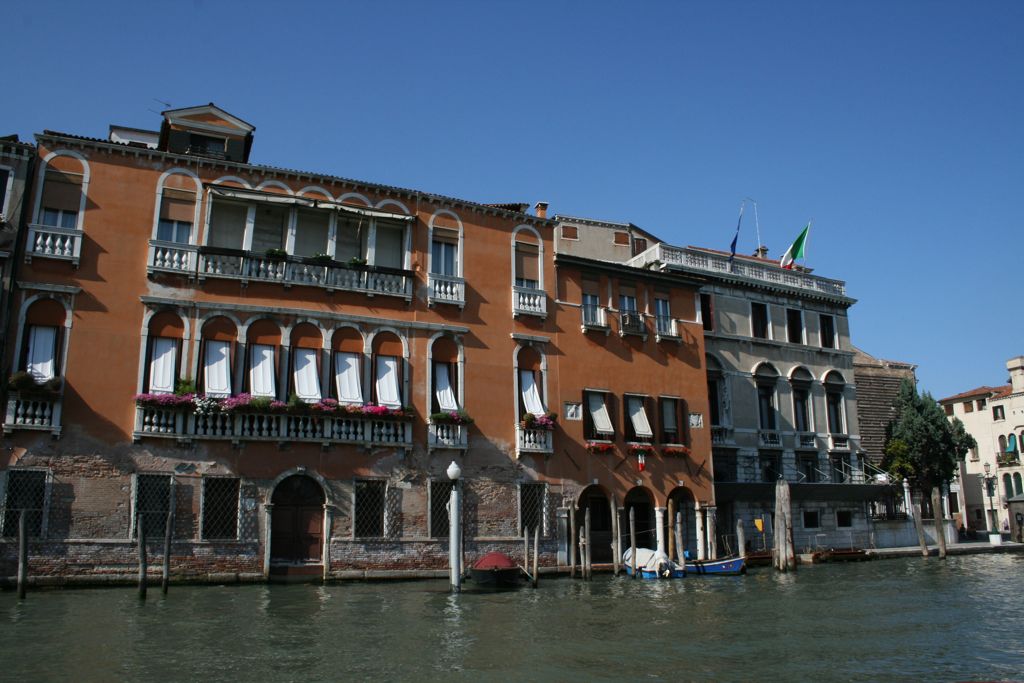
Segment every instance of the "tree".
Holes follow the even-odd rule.
[[[963,427],[959,420],[948,421],[943,411],[929,393],[919,394],[911,380],[903,379],[896,402],[896,416],[888,427],[883,466],[892,473],[905,479],[913,490],[917,491],[924,497],[930,494],[932,499],[940,557],[945,557],[945,542],[942,526],[939,487],[952,479],[957,469],[958,463],[976,443]],[[920,522],[920,507],[915,505],[915,522],[923,553],[926,557],[928,552]]]

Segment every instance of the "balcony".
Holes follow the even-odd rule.
[[[655,316],[656,342],[667,341],[675,341],[681,343],[681,338],[678,327],[678,320],[667,316]]]
[[[4,431],[25,430],[50,431],[55,437],[60,437],[62,400],[59,396],[48,396],[11,393],[8,400],[6,414],[4,422]]]
[[[298,286],[320,287],[329,291],[346,291],[361,292],[371,297],[377,295],[392,296],[412,300],[412,272],[405,270],[355,264],[346,264],[321,257],[270,257],[240,250],[201,247],[157,240],[150,240],[147,270],[150,274],[158,272],[197,277],[201,281],[208,278],[239,280],[245,285],[251,281],[277,283],[285,287]]]
[[[529,429],[517,424],[516,429],[517,456],[527,453],[549,454],[553,453],[553,434],[552,430],[546,429]]]
[[[546,318],[546,292],[543,290],[530,287],[512,286],[513,308],[513,316],[528,315],[542,318]]]
[[[712,426],[711,431],[712,445],[733,445],[734,437],[731,428],[722,426]]]
[[[849,438],[848,435],[842,434],[830,434],[830,450],[846,451],[850,450]]]
[[[461,309],[465,306],[465,282],[463,278],[430,273],[429,278],[428,306],[438,303],[457,305]]]
[[[633,335],[640,336],[646,341],[647,331],[644,321],[643,315],[635,311],[623,311],[619,313],[619,334],[621,338],[627,335]]]
[[[607,335],[610,331],[607,319],[607,312],[605,308],[597,305],[582,305],[581,310],[582,317],[581,326],[581,332],[594,331],[600,331]]]
[[[334,416],[250,413],[217,413],[201,415],[175,408],[136,406],[134,438],[159,437],[184,440],[201,439],[229,440],[234,442],[251,441],[304,442],[329,444],[353,444],[367,446],[387,446],[408,447],[412,445],[412,425],[406,420],[377,418],[355,415]]]
[[[1013,453],[997,452],[996,457],[997,467],[1016,467],[1020,465],[1020,459],[1018,453]]]
[[[778,431],[761,429],[759,432],[759,445],[766,447],[781,447],[782,443],[780,434]]]
[[[816,434],[813,432],[797,432],[795,436],[795,440],[797,448],[813,449],[817,449],[817,443]]]
[[[468,426],[456,424],[436,424],[432,423],[428,425],[428,446],[430,450],[441,449],[449,449],[466,450],[468,447]]]
[[[31,224],[28,229],[25,259],[26,263],[31,263],[33,258],[46,258],[71,261],[74,266],[78,267],[79,263],[82,237],[82,231],[77,229]]]

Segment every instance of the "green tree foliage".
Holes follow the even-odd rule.
[[[958,460],[963,458],[969,449],[976,446],[974,439],[968,434],[959,420],[948,421],[942,409],[928,393],[918,394],[913,383],[905,379],[901,385],[896,404],[896,417],[888,426],[883,466],[892,473],[908,480],[913,487],[922,492],[929,492],[931,488],[950,481],[956,471]]]

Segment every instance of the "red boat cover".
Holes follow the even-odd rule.
[[[484,570],[517,568],[516,563],[507,555],[498,551],[494,551],[484,555],[473,565],[473,569]]]

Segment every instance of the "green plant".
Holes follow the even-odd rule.
[[[317,253],[310,258],[315,263],[321,265],[329,265],[334,262],[334,258],[325,253]]]
[[[54,394],[59,392],[63,383],[61,378],[55,377],[39,382],[28,371],[19,371],[12,374],[9,379],[8,384],[9,389],[22,393]]]
[[[188,377],[177,380],[175,387],[175,394],[179,395],[194,394],[196,393],[196,386],[194,380]]]
[[[475,423],[473,419],[463,408],[455,411],[444,411],[431,414],[430,419],[431,423],[436,424],[448,424],[467,425]]]
[[[367,264],[367,260],[364,258],[357,257],[353,257],[348,261],[348,265],[353,266],[363,266]]]
[[[267,249],[265,253],[265,258],[272,260],[283,260],[287,258],[288,254],[286,250],[282,249],[272,248],[274,249]]]

